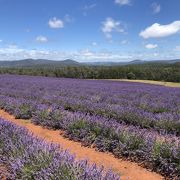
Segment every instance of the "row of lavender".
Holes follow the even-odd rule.
[[[172,135],[160,135],[157,131],[144,129],[137,127],[132,126],[118,123],[114,120],[90,115],[77,112],[72,113],[55,107],[50,108],[44,105],[40,105],[42,106],[38,106],[37,110],[33,116],[32,121],[36,124],[55,129],[63,129],[65,132],[65,136],[73,140],[82,142],[86,146],[94,146],[98,150],[103,151],[107,151],[112,152],[115,156],[120,157],[125,157],[131,160],[140,162],[144,164],[145,166],[150,168],[167,176],[176,177],[174,176],[180,177],[180,138]]]
[[[125,157],[134,161],[140,161],[150,168],[169,176],[179,176],[179,168],[180,146],[180,138],[175,136],[176,135],[161,134],[154,130],[149,130],[124,124],[120,124],[115,120],[111,119],[103,118],[99,116],[94,116],[77,112],[73,113],[62,109],[58,109],[55,105],[51,107],[46,105],[38,105],[37,103],[29,102],[25,102],[24,100],[18,101],[12,98],[10,98],[8,102],[4,102],[2,107],[8,112],[15,115],[17,119],[18,118],[23,118],[28,119],[32,117],[32,121],[37,124],[50,128],[57,129],[63,129],[65,132],[65,136],[69,138],[77,141],[81,141],[85,146],[89,146],[93,145],[97,149],[101,151],[109,151],[119,157]]]
[[[179,113],[179,89],[173,88],[167,88],[159,86],[155,86],[136,84],[107,82],[103,81],[91,81],[59,79],[44,78],[40,77],[36,78],[23,76],[1,76],[2,84],[0,84],[0,107],[19,118],[23,118],[27,119],[32,118],[34,123],[52,128],[65,130],[67,137],[75,140],[82,141],[84,145],[93,145],[98,149],[102,151],[108,151],[112,152],[117,156],[122,156],[135,161],[140,161],[150,168],[172,177],[176,176],[180,176],[180,140],[178,134],[180,130]],[[138,102],[137,98],[140,98],[142,102],[148,101],[147,103],[154,100],[159,105],[164,103],[169,112],[151,112],[151,117],[147,118],[148,112],[137,117],[137,112]],[[122,117],[123,111],[127,113],[124,119],[119,119],[115,116],[109,116],[109,112]],[[158,123],[162,126],[156,126],[153,130],[154,122]],[[101,102],[94,102],[97,97],[101,98]],[[131,112],[129,107],[133,107],[135,112]],[[127,91],[132,93],[128,96],[125,92]],[[114,113],[115,105],[118,111]],[[113,93],[109,92],[110,85]],[[122,103],[116,104],[115,100]],[[83,92],[78,94],[78,90]],[[156,118],[161,116],[161,120]],[[152,126],[147,126],[148,122]],[[152,94],[153,91],[157,96]],[[142,127],[147,128],[142,130]],[[108,112],[109,109],[113,110]],[[125,109],[125,103],[127,107]],[[104,98],[102,102],[102,97]]]
[[[103,117],[112,118],[116,120],[120,123],[125,122],[126,124],[130,124],[140,126],[143,128],[152,128],[161,131],[163,130],[169,133],[180,135],[180,93],[179,88],[171,88],[159,86],[155,86],[144,84],[122,82],[124,83],[101,81],[78,80],[66,79],[61,79],[37,77],[19,76],[9,76],[5,75],[0,77],[0,95],[4,95],[6,97],[13,97],[16,99],[26,99],[34,101],[38,101],[38,103],[50,105],[55,104],[60,107],[70,111],[78,111],[95,115],[99,115]]]
[[[9,170],[5,175],[7,179],[15,180],[16,179],[24,179],[29,180],[44,179],[79,180],[89,180],[93,179],[100,180],[106,180],[113,179],[118,180],[120,176],[114,174],[110,171],[105,171],[102,167],[100,168],[96,167],[96,165],[88,165],[87,161],[79,161],[75,160],[75,157],[70,154],[66,151],[60,150],[60,146],[53,144],[48,144],[42,140],[35,137],[31,134],[25,129],[17,126],[5,120],[0,119],[0,163],[7,167]]]

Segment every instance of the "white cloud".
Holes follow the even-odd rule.
[[[53,29],[62,28],[64,27],[64,23],[61,19],[57,19],[55,16],[54,18],[50,19],[48,23],[50,28],[55,28]]]
[[[28,33],[31,32],[31,29],[28,28],[24,30]]]
[[[80,54],[85,57],[87,58],[90,57],[94,56],[94,53],[88,49],[86,49],[81,51],[80,50]],[[78,54],[79,54],[79,53],[78,52]]]
[[[103,26],[102,27],[102,31],[105,35],[106,37],[110,39],[112,36],[112,34],[110,33],[115,32],[124,32],[124,30],[121,26],[121,23],[118,21],[116,21],[110,17],[108,17],[103,23],[102,21]]]
[[[153,56],[156,57],[160,54],[158,53],[153,53]]]
[[[71,15],[67,14],[64,16],[64,20],[66,23],[70,23],[74,21],[74,19]]]
[[[180,45],[178,46],[176,46],[174,50],[176,51],[180,51]]]
[[[123,45],[130,43],[127,41],[129,40],[122,40],[121,43]]]
[[[14,60],[31,58],[36,59],[44,59],[57,60],[72,59],[83,62],[92,61],[111,61],[128,60],[134,58],[130,55],[129,55],[117,53],[106,51],[92,51],[88,49],[83,49],[85,50],[67,52],[61,51],[56,51],[40,50],[32,49],[32,50],[17,48],[19,47],[11,49],[7,47],[8,48],[0,48],[0,60]]]
[[[90,61],[114,61],[123,60],[121,59],[126,60],[131,59],[132,57],[131,55],[127,55],[116,53],[111,52],[107,51],[102,51],[98,52],[92,51],[88,49],[84,49],[86,50],[83,50],[79,52],[77,52],[76,57],[79,58],[83,58],[83,60]]]
[[[6,48],[11,49],[18,49],[18,46],[15,44],[10,44],[6,46],[8,47]]]
[[[152,2],[151,8],[152,6],[153,13],[156,14],[160,12],[161,10],[161,5],[154,2],[153,4]]]
[[[115,0],[115,3],[121,5],[121,6],[124,5],[129,5],[130,4],[130,0]]]
[[[82,9],[83,11],[83,16],[87,16],[88,13],[86,13],[92,9],[93,9],[98,5],[94,3],[94,4],[85,5]]]
[[[101,62],[110,61],[125,61],[137,59],[147,60],[162,59],[164,60],[169,59],[175,59],[179,58],[179,52],[173,51],[158,52],[152,53],[151,51],[147,52],[141,51],[132,51],[127,53],[125,52],[114,51],[114,52],[109,51],[105,50],[101,51],[92,51],[88,49],[83,50],[79,51],[63,51],[57,50],[55,51],[51,50],[23,49],[18,47],[16,48],[10,48],[6,47],[4,48],[0,48],[0,60],[15,60],[31,58],[36,59],[45,59],[56,60],[73,59],[82,62],[90,62],[97,61]]]
[[[3,55],[8,56],[15,55],[13,54],[19,53],[23,51],[23,49],[17,47],[16,45],[13,45],[9,44],[11,45],[6,45],[8,46],[4,48],[0,48],[0,56],[5,56]]]
[[[37,59],[40,58],[44,59],[52,57],[52,55],[53,53],[48,52],[50,51],[38,50],[33,50],[35,49],[29,50],[17,47],[15,48],[6,47],[4,48],[0,48],[0,60],[15,60],[31,58]]]
[[[180,21],[175,21],[171,23],[166,25],[162,25],[157,23],[154,24],[149,27],[148,27],[143,31],[141,31],[139,35],[144,38],[146,39],[151,38],[157,38],[166,37],[177,33],[180,32]]]
[[[158,45],[156,44],[147,44],[145,47],[148,49],[154,49],[158,47]]]
[[[97,42],[92,42],[92,46],[97,46]]]
[[[47,37],[43,36],[38,36],[37,38],[36,36],[36,41],[40,43],[44,43],[48,42],[48,41]]]
[[[83,10],[86,10],[84,11],[89,10],[94,8],[98,5],[94,3],[95,4],[85,5],[83,8]]]

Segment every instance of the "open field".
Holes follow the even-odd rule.
[[[137,82],[150,84],[161,85],[171,87],[180,87],[180,83],[170,82],[157,81],[149,80],[135,80],[121,79],[109,79],[107,80],[116,81],[122,81],[133,82]]]
[[[64,131],[63,136],[71,140],[81,142],[83,146],[92,147],[99,151],[112,153],[118,158],[123,158],[128,160],[137,162],[147,168],[157,172],[167,177],[176,178],[180,176],[180,122],[180,92],[179,88],[139,83],[99,80],[88,80],[36,77],[7,75],[0,75],[0,108],[13,115],[18,119],[30,119],[34,124],[42,126],[46,128]]]

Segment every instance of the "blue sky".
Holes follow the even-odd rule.
[[[56,60],[60,60],[70,58],[79,61],[127,61],[137,59],[149,60],[162,59],[171,59],[180,58],[180,0],[0,0],[0,60],[14,60],[28,58],[43,58]]]

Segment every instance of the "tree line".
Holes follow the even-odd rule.
[[[78,66],[52,67],[42,66],[38,67],[32,66],[34,67],[8,68],[0,68],[0,74],[6,74],[6,73],[10,74],[29,75],[37,76],[58,77],[72,78],[91,79],[133,79],[150,80],[165,81],[176,82],[180,82],[180,62],[173,64],[152,63],[146,64],[131,65],[121,66]]]

